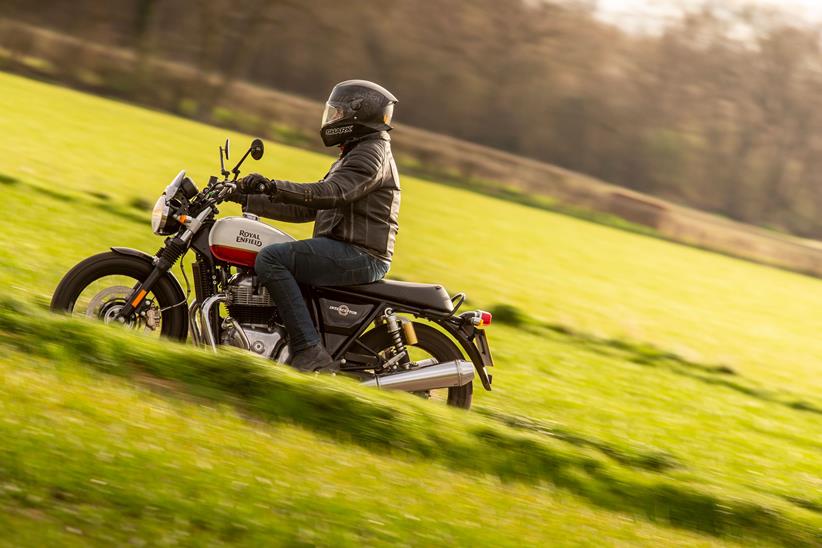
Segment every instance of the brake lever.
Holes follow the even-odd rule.
[[[212,192],[213,200],[216,202],[214,203],[222,201],[229,194],[235,191],[237,187],[236,183],[228,182],[218,183],[219,188],[215,188]]]
[[[221,189],[220,196],[221,198],[226,195],[236,191],[237,187],[237,184],[236,184],[232,182],[228,183],[225,183],[223,188]]]

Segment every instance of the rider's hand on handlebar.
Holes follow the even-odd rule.
[[[273,194],[276,190],[276,186],[272,181],[260,174],[256,173],[253,173],[238,180],[237,183],[238,192],[245,194]]]
[[[237,184],[232,184],[231,188],[228,192],[224,194],[222,200],[224,201],[237,203],[243,206],[247,205],[247,195],[240,192]]]

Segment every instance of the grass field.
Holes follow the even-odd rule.
[[[522,327],[496,324],[488,331],[496,359],[495,392],[475,394],[475,410],[469,415],[431,408],[409,396],[363,392],[333,380],[310,386],[305,380],[234,354],[219,360],[196,352],[189,374],[174,369],[178,346],[144,342],[115,330],[54,318],[19,302],[45,303],[62,274],[82,258],[116,244],[154,251],[161,244],[148,227],[148,212],[133,205],[152,200],[181,168],[202,184],[216,169],[216,149],[226,131],[0,73],[0,188],[4,196],[0,221],[0,281],[11,300],[0,308],[5,352],[0,364],[0,504],[6,511],[0,520],[12,543],[53,539],[129,540],[256,542],[274,537],[281,542],[452,542],[592,544],[609,537],[612,543],[680,544],[707,543],[819,544],[822,540],[822,342],[816,335],[822,322],[814,313],[822,302],[821,281],[411,178],[403,178],[402,225],[392,277],[443,283],[452,291],[467,290],[472,306],[509,305],[526,314]],[[266,157],[253,168],[273,176],[308,181],[323,175],[330,158],[268,143]],[[261,368],[247,384],[230,382],[233,368]],[[146,390],[146,375],[174,384],[158,393]],[[235,152],[244,148],[250,137],[231,134]],[[309,234],[310,226],[286,227],[297,236]]]

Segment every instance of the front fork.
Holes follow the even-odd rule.
[[[118,314],[117,319],[121,321],[126,321],[138,310],[144,302],[146,296],[152,289],[155,284],[166,274],[187,250],[187,246],[185,241],[179,237],[167,239],[163,248],[159,250],[154,259],[154,268],[147,278],[133,289],[125,305]]]

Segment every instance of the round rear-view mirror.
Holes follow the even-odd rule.
[[[259,160],[263,157],[264,151],[264,145],[262,139],[257,138],[252,141],[251,148],[251,155],[254,160]]]

